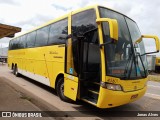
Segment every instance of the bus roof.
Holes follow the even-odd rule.
[[[1,24],[0,22],[0,39],[4,37],[11,37],[9,38],[14,37],[15,33],[22,31],[21,30],[21,28],[17,27],[4,24]]]
[[[64,19],[68,16],[70,15],[68,14],[72,14],[70,13],[74,14],[90,9],[99,7],[103,7],[116,12],[125,16],[126,17],[127,17],[132,20],[132,19],[125,15],[117,11],[107,7],[96,4],[96,5],[89,6],[82,8],[72,11],[69,13],[55,19],[49,21],[45,23],[40,26],[36,27],[33,29],[29,31],[25,32],[20,35],[16,36],[15,38],[19,37],[31,32],[39,29],[51,24],[60,20]]]

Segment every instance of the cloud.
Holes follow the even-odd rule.
[[[39,26],[45,23],[47,22],[45,21],[48,21],[54,18],[52,18],[52,17],[40,14],[38,14],[36,15],[31,18],[17,22],[17,23],[14,25],[19,26],[22,28],[22,32],[25,32]]]
[[[159,35],[160,27],[160,15],[159,17],[160,9],[160,1],[158,0],[150,1],[152,0],[145,0],[141,1],[137,0],[132,1],[124,0],[72,0],[74,1],[68,0],[18,0],[0,0],[0,22],[6,24],[14,25],[17,26],[22,27],[22,32],[24,32],[34,28],[48,21],[58,17],[76,9],[91,5],[98,4],[111,8],[124,14],[136,21],[140,29],[142,34],[152,34],[157,35],[160,39],[160,33]],[[147,42],[146,46],[151,47],[155,46],[154,45],[153,43]]]
[[[17,4],[19,3],[14,0],[0,0],[0,4],[4,4],[15,5],[19,5]]]
[[[54,4],[51,5],[57,9],[64,10],[62,11],[67,11],[68,9],[68,8],[62,6]],[[69,10],[70,9],[72,8],[69,8]]]

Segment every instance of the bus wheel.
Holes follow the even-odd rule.
[[[13,72],[16,77],[19,77],[20,75],[18,72],[18,68],[15,64],[14,71]]]
[[[56,86],[56,89],[57,93],[61,100],[65,101],[66,102],[71,102],[71,100],[64,95],[64,78],[60,78],[60,80],[59,78]]]

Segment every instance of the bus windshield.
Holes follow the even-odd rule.
[[[100,16],[103,18],[108,18],[115,19],[118,21],[119,33],[118,43],[116,44],[108,44],[104,46],[105,50],[106,68],[106,75],[117,77],[121,79],[136,79],[145,78],[147,75],[147,64],[146,57],[145,55],[141,56],[141,55],[145,53],[145,51],[143,42],[142,42],[138,44],[134,44],[134,43],[136,40],[141,38],[141,34],[136,23],[134,21],[127,17],[117,12],[101,7],[99,8],[100,12]],[[105,43],[110,41],[109,32],[109,26],[106,21],[102,23],[103,33],[103,42]]]

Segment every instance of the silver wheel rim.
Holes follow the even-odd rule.
[[[64,97],[64,83],[62,83],[60,87],[61,96],[62,94]]]
[[[17,75],[18,73],[18,69],[16,68],[15,74]]]

